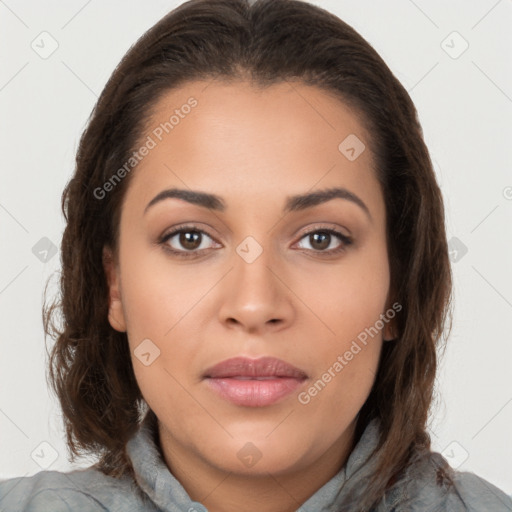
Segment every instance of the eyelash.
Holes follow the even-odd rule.
[[[198,232],[214,240],[207,232],[193,225],[187,225],[183,226],[180,226],[162,236],[157,243],[163,245],[164,250],[165,250],[181,258],[196,258],[200,256],[200,251],[196,250],[192,251],[178,250],[171,248],[167,242],[177,234],[185,232]],[[324,255],[329,256],[335,255],[343,251],[353,243],[353,239],[331,228],[316,228],[303,234],[300,240],[314,233],[324,233],[332,235],[339,239],[342,243],[336,249],[332,249],[328,251],[318,251],[307,249],[304,250],[311,251],[322,256]]]

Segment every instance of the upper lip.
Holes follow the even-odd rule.
[[[203,374],[203,378],[225,378],[241,376],[250,377],[284,377],[300,379],[308,378],[305,372],[287,362],[277,358],[271,357],[263,357],[255,359],[240,356],[225,360],[207,369]]]

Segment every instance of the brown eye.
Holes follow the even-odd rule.
[[[193,226],[182,226],[165,235],[160,239],[160,243],[164,245],[165,249],[177,255],[186,257],[195,255],[211,247],[212,243],[208,244],[208,239],[213,240],[207,233],[200,229]]]
[[[196,249],[201,245],[197,243],[201,241],[202,235],[200,232],[194,231],[183,231],[179,233],[178,241],[180,245],[184,248],[188,250],[192,250]]]
[[[324,232],[317,232],[309,235],[310,239],[309,239],[311,244],[315,249],[322,250],[326,249],[329,247],[332,235],[328,233]]]
[[[321,254],[330,255],[335,254],[346,249],[346,248],[353,243],[351,238],[333,229],[319,229],[306,233],[300,240],[307,240],[311,248],[303,247],[312,251]],[[336,239],[338,240],[338,244],[336,244]]]

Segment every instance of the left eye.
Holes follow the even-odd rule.
[[[301,241],[305,239],[311,244],[313,252],[332,253],[339,252],[352,243],[351,238],[344,235],[343,234],[331,229],[318,229],[308,233],[301,238]],[[338,246],[334,248],[330,248],[333,238],[337,238],[339,242]]]

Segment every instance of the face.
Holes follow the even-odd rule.
[[[369,139],[357,114],[319,88],[298,84],[278,84],[261,91],[246,83],[194,82],[169,92],[158,102],[141,140],[148,149],[134,168],[121,210],[118,260],[105,262],[110,288],[109,320],[113,328],[127,332],[136,378],[145,400],[158,417],[161,440],[168,452],[234,473],[291,473],[311,466],[322,457],[337,458],[350,443],[358,413],[369,394],[375,378],[383,339],[390,337],[390,323],[380,321],[389,307],[390,277],[386,241],[385,203],[374,169]],[[251,360],[214,373],[208,369],[235,356]],[[163,192],[174,189],[218,196],[202,203],[195,197]],[[335,188],[343,192],[325,197],[292,199]],[[277,358],[285,364],[254,366],[253,362],[263,357]]]

